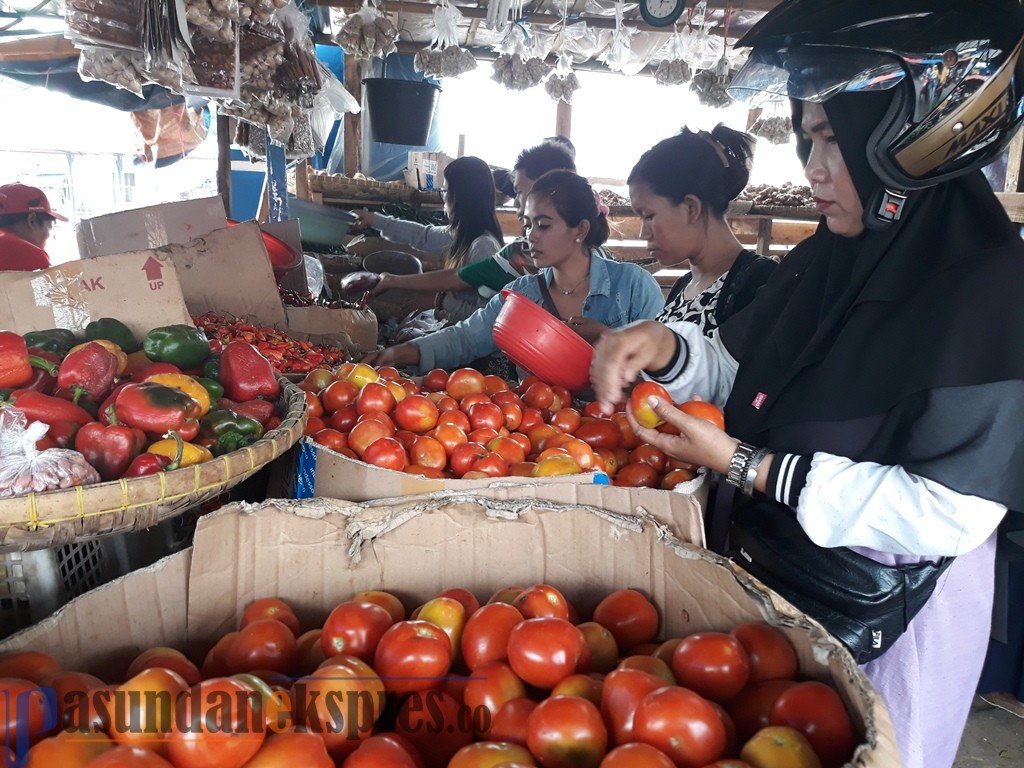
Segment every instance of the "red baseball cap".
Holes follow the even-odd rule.
[[[66,217],[53,211],[44,192],[38,188],[19,183],[12,183],[0,186],[0,214],[11,214],[37,212],[44,213],[56,219],[63,221],[69,221]]]

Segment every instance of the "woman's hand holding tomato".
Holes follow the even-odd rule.
[[[678,429],[679,435],[665,433],[655,429],[641,426],[627,410],[627,418],[636,435],[641,441],[661,450],[669,457],[699,465],[723,473],[728,472],[730,460],[739,442],[708,420],[687,414],[666,400],[656,398],[651,407],[662,421]]]
[[[620,329],[603,333],[596,343],[590,370],[591,382],[602,412],[607,415],[614,412],[616,404],[624,401],[630,389],[643,370],[655,370],[665,367],[671,360],[675,350],[675,337],[672,331],[664,325],[655,321],[646,320],[633,323]]]

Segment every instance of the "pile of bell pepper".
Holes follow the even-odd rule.
[[[115,318],[102,318],[89,324],[80,335],[66,329],[50,329],[23,334],[0,330],[0,406],[22,410],[29,422],[43,422],[50,427],[36,449],[62,448],[78,451],[98,472],[102,481],[134,477],[196,464],[252,444],[280,424],[276,403],[281,390],[273,364],[249,342],[210,340],[202,329],[183,324],[152,328],[142,340]]]
[[[242,341],[252,345],[271,362],[279,373],[306,373],[317,368],[333,368],[347,361],[346,352],[340,348],[293,339],[285,333],[271,327],[255,325],[246,321],[215,313],[208,313],[192,317],[196,326],[204,331],[210,339],[226,344],[233,341]]]

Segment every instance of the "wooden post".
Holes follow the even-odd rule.
[[[761,255],[769,256],[772,239],[773,220],[769,217],[764,217],[758,221],[756,252]]]
[[[572,106],[560,99],[557,103],[555,130],[555,135],[567,138],[571,138]]]
[[[1024,133],[1019,131],[1009,144],[1008,151],[1007,164],[1004,191],[1012,193],[1021,191],[1021,183],[1024,167]]]
[[[218,148],[217,169],[216,176],[218,192],[222,198],[227,217],[232,218],[231,200],[232,196],[231,181],[231,145],[233,129],[233,122],[228,116],[218,112],[216,119],[217,140]]]
[[[465,141],[466,137],[465,134],[460,133],[458,138],[458,142],[457,157],[460,158],[465,156]]]
[[[303,200],[310,200],[309,175],[310,170],[308,159],[303,159],[297,163],[294,170],[295,177],[296,198]]]
[[[344,175],[351,177],[360,172],[362,167],[361,158],[362,112],[355,114],[347,113],[344,118],[343,130],[344,152]],[[344,61],[344,84],[346,88],[364,107],[361,65],[357,59],[350,55],[346,55]]]

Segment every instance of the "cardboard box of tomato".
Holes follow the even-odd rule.
[[[149,647],[174,646],[199,659],[219,637],[235,629],[246,605],[257,598],[277,595],[293,606],[303,629],[321,626],[333,608],[361,590],[388,590],[409,606],[420,604],[448,588],[467,588],[483,601],[501,587],[546,582],[559,588],[584,617],[590,615],[598,601],[614,590],[630,586],[645,593],[660,610],[660,637],[682,636],[705,630],[728,630],[747,621],[763,621],[778,627],[796,648],[802,677],[826,681],[837,689],[855,723],[860,743],[852,764],[882,768],[900,763],[889,714],[852,657],[818,625],[724,559],[680,541],[643,510],[636,497],[617,496],[611,509],[521,498],[489,499],[443,494],[353,504],[324,499],[228,506],[200,520],[192,548],[81,596],[45,621],[0,643],[0,651],[28,648],[52,654],[63,666],[105,676],[122,674],[127,661]]]

